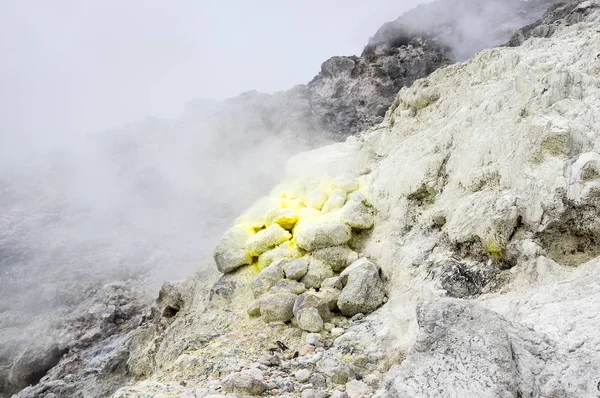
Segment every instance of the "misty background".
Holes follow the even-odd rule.
[[[0,50],[4,56],[0,68],[0,260],[0,340],[7,347],[19,345],[13,339],[34,338],[35,333],[22,333],[25,326],[39,333],[50,318],[62,316],[106,282],[135,279],[152,299],[162,281],[182,279],[196,271],[212,267],[212,248],[233,219],[279,180],[286,160],[295,153],[327,143],[316,125],[305,125],[305,115],[281,112],[293,105],[293,97],[252,93],[235,96],[250,89],[271,93],[308,82],[319,70],[321,63],[331,55],[360,53],[369,36],[384,22],[418,2],[313,1],[285,3],[275,1],[171,2],[153,0],[141,2],[17,1],[0,2]]]

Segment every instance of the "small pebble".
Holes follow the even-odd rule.
[[[316,333],[309,333],[306,337],[305,342],[306,340],[306,343],[314,346],[318,346],[320,341],[321,341],[321,337],[320,334]]]
[[[336,337],[341,335],[344,334],[344,329],[342,328],[335,328],[331,329],[331,334]]]
[[[294,373],[294,377],[299,381],[297,382],[303,383],[309,380],[311,376],[311,372],[307,369],[300,369]]]
[[[333,324],[329,323],[324,323],[324,330],[327,331],[331,331],[335,326]]]
[[[311,345],[307,344],[300,348],[299,353],[300,356],[304,356],[314,352],[315,351],[315,347]]]

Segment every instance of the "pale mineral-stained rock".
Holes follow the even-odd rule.
[[[275,284],[270,290],[271,293],[283,292],[287,292],[295,294],[302,294],[307,290],[306,286],[302,283],[293,280],[285,279]]]
[[[257,298],[268,291],[280,281],[284,278],[284,274],[283,270],[287,260],[283,259],[274,262],[262,271],[252,280],[251,284],[251,288],[254,295]]]
[[[297,315],[298,311],[304,308],[316,308],[320,315],[323,320],[328,320],[332,317],[329,308],[329,303],[315,292],[314,291],[310,291],[302,294],[298,296],[293,306],[293,311],[294,315]]]
[[[254,368],[250,370],[245,370],[238,373],[234,373],[224,378],[222,382],[223,389],[228,392],[253,395],[260,395],[267,390],[267,386],[264,380],[264,376],[260,370]]]
[[[316,308],[303,308],[296,312],[296,318],[299,328],[308,332],[317,333],[323,331],[323,320]]]
[[[330,287],[322,288],[316,294],[320,297],[326,302],[327,302],[330,310],[335,311],[338,309],[337,302],[339,299],[341,293],[341,289],[339,289]]]
[[[313,288],[317,289],[321,287],[321,283],[326,279],[333,277],[334,275],[333,271],[330,266],[329,266],[320,260],[309,255],[308,258],[308,271],[300,280],[308,289]]]
[[[312,208],[317,210],[321,210],[323,206],[327,201],[329,196],[326,192],[322,190],[317,188],[312,190],[307,193],[304,199],[304,202],[307,207]]]
[[[341,189],[335,189],[330,195],[328,199],[322,207],[321,212],[326,213],[339,209],[343,207],[346,201],[347,195],[346,191]]]
[[[352,250],[347,246],[334,246],[331,247],[320,249],[311,252],[312,257],[320,260],[332,268],[335,272],[340,272],[350,264],[358,259],[358,254]]]
[[[365,264],[350,271],[347,275],[347,281],[338,298],[337,305],[342,314],[348,316],[352,316],[361,313],[367,314],[379,308],[385,301],[386,293],[384,285],[379,276],[379,273],[376,267],[369,263]]]
[[[252,256],[246,248],[246,241],[254,235],[254,231],[249,227],[244,225],[236,225],[225,232],[214,251],[214,257],[218,270],[223,273],[229,273],[244,265],[252,264]]]
[[[289,259],[301,257],[302,255],[298,248],[292,243],[294,242],[287,241],[274,248],[263,253],[259,256],[257,265],[260,270],[265,268],[275,261],[281,259]]]
[[[322,282],[321,286],[323,289],[328,288],[338,289],[340,290],[343,288],[342,279],[338,276],[326,279]]]
[[[371,387],[365,383],[361,381],[357,380],[353,380],[346,383],[346,392],[349,398],[360,398],[369,397],[372,395],[373,391]]]
[[[287,208],[276,208],[268,211],[265,216],[265,225],[268,227],[272,225],[277,224],[283,228],[287,230],[291,230],[297,221],[298,219],[296,212],[291,209]]]
[[[317,219],[308,220],[300,220],[296,226],[294,232],[294,236],[299,247],[309,251],[334,246],[344,245],[351,239],[351,228],[343,223],[333,221]]]
[[[358,229],[368,229],[372,227],[374,222],[374,217],[372,213],[372,210],[365,205],[361,202],[357,201],[350,201],[341,208],[340,213],[340,219],[351,227]]]
[[[286,279],[299,280],[308,272],[309,263],[307,257],[301,257],[303,258],[296,259],[286,263],[284,267],[284,271]]]
[[[294,315],[293,310],[297,295],[290,293],[276,293],[261,296],[260,301],[260,313],[264,322],[288,322]]]
[[[249,252],[255,255],[259,255],[273,248],[274,247],[291,239],[291,234],[280,226],[279,224],[274,224],[250,237],[246,242],[246,246]]]
[[[248,306],[247,310],[247,314],[250,316],[259,316],[260,314],[260,301],[258,298],[257,300],[253,300]]]

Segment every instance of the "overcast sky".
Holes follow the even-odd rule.
[[[283,90],[308,81],[318,72],[320,64],[330,56],[358,54],[379,26],[425,0],[306,0],[298,1],[264,0],[175,1],[171,0],[2,0],[0,4],[0,106],[2,110],[0,121],[1,144],[25,141],[99,131],[143,119],[147,116],[170,117],[178,115],[187,99],[202,98],[223,99],[251,89],[267,92]]]

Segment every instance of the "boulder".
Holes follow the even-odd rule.
[[[362,202],[356,201],[349,201],[344,205],[340,211],[340,219],[349,226],[356,229],[368,229],[373,227],[374,221],[374,217],[371,209]]]
[[[229,273],[244,265],[252,264],[252,256],[246,248],[246,241],[254,235],[254,230],[248,226],[244,225],[236,225],[226,231],[214,250],[213,256],[219,271],[223,273]]]
[[[293,306],[293,314],[297,315],[300,310],[304,308],[316,308],[320,315],[323,320],[329,320],[332,316],[329,309],[329,305],[323,298],[318,296],[316,292],[310,291],[297,296],[296,300]]]
[[[374,269],[378,272],[380,271],[379,267],[365,257],[359,259],[354,262],[340,273],[339,277],[343,285],[346,285],[349,274],[355,270],[359,268],[365,268]]]
[[[298,311],[296,315],[297,324],[300,329],[310,332],[315,333],[321,332],[323,329],[323,321],[316,308],[303,308]]]
[[[262,395],[268,388],[267,384],[265,382],[262,372],[256,368],[233,373],[223,379],[222,383],[222,387],[224,391],[232,393],[246,394],[254,396]]]
[[[261,296],[260,301],[260,314],[265,322],[288,322],[294,315],[293,311],[297,295],[291,293],[287,293],[275,293]]]
[[[304,202],[307,207],[316,209],[317,210],[321,210],[323,206],[328,199],[328,194],[322,190],[317,188],[307,193],[304,199]]]
[[[287,230],[291,230],[295,224],[298,220],[298,216],[294,210],[287,208],[276,208],[268,211],[265,217],[265,223],[267,227],[271,226],[276,224]]]
[[[311,253],[313,257],[320,260],[332,268],[333,271],[340,272],[344,270],[349,265],[358,259],[358,254],[352,250],[347,246],[334,246],[316,250]]]
[[[333,246],[345,245],[351,239],[351,228],[346,224],[332,220],[324,220],[320,218],[306,220],[300,220],[295,227],[294,234],[296,241],[299,247],[305,250],[310,251]]]
[[[247,314],[250,316],[260,316],[260,300],[254,300],[248,305],[247,310]]]
[[[324,213],[328,213],[334,210],[341,209],[344,205],[346,201],[347,195],[345,190],[339,189],[335,189],[331,194],[328,199],[323,206],[321,210]]]
[[[293,242],[287,241],[274,248],[263,253],[258,257],[258,268],[263,269],[265,268],[275,261],[281,259],[289,259],[298,258],[302,256],[301,252],[298,248]]]
[[[307,290],[304,284],[296,281],[287,279],[283,279],[273,286],[270,290],[271,293],[286,292],[297,294],[302,294]]]
[[[330,310],[334,311],[338,309],[337,302],[341,293],[341,289],[331,288],[322,288],[315,294],[324,300],[327,304]]]
[[[285,264],[284,268],[284,272],[287,279],[295,280],[299,280],[307,273],[309,264],[307,258],[302,258],[293,260]]]
[[[250,237],[246,242],[246,246],[251,255],[259,255],[269,250],[278,245],[291,239],[292,235],[278,224],[274,224]]]
[[[373,392],[370,386],[363,382],[358,380],[353,380],[346,383],[346,392],[349,398],[357,398],[370,397]]]
[[[353,316],[359,313],[366,314],[372,312],[385,303],[386,295],[385,289],[378,270],[372,263],[364,262],[361,266],[355,267],[347,273],[347,282],[342,290],[336,305],[344,316]]]
[[[334,276],[332,269],[327,265],[321,261],[317,259],[310,256],[305,256],[305,258],[308,258],[308,272],[304,275],[300,281],[308,288],[313,288],[317,289],[321,287],[321,284],[324,280]]]
[[[323,281],[321,285],[321,288],[325,289],[326,288],[332,288],[341,290],[343,287],[342,281],[340,277],[338,276],[336,277],[328,278]]]
[[[284,278],[284,274],[283,270],[286,260],[283,259],[276,261],[263,270],[252,280],[251,285],[251,289],[255,297],[258,297],[268,291],[280,281]]]

